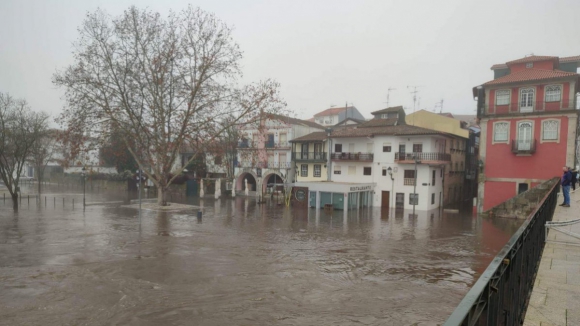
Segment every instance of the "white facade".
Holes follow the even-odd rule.
[[[405,145],[405,152],[411,157],[413,150],[413,145],[420,145],[421,153],[444,153],[445,147],[445,138],[437,136],[376,136],[372,138],[363,137],[351,138],[332,138],[331,181],[345,183],[360,183],[375,184],[372,205],[377,206],[387,206],[383,201],[383,192],[388,192],[388,206],[408,209],[412,209],[411,196],[414,192],[415,187],[413,186],[415,165],[411,160],[407,162],[395,161],[395,154],[399,152],[400,145]],[[418,210],[429,210],[440,207],[443,194],[443,162],[431,161],[416,164],[417,172],[416,194],[418,194],[418,202],[414,209]],[[393,181],[387,169],[391,168]],[[404,175],[407,170],[407,179]]]

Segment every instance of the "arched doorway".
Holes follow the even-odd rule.
[[[262,188],[263,193],[267,193],[268,191],[269,186],[271,190],[282,190],[283,186],[279,184],[281,184],[285,182],[283,177],[280,175],[276,173],[272,173],[265,176]]]
[[[248,172],[245,172],[241,174],[237,177],[235,189],[237,191],[245,191],[246,189],[246,181],[247,179],[247,183],[249,190],[250,191],[256,191],[256,187],[257,183],[256,178],[252,173]]]

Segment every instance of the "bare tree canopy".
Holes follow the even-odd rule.
[[[45,113],[33,112],[28,105],[25,100],[15,99],[8,94],[0,93],[0,175],[12,198],[14,211],[18,211],[18,189],[22,172],[26,162],[30,157],[34,146],[42,137],[45,133],[48,127],[48,115]]]
[[[184,169],[173,167],[180,150],[185,147],[199,148],[200,142],[211,142],[229,128],[255,120],[262,113],[277,112],[286,107],[279,95],[279,85],[271,80],[241,87],[238,83],[241,76],[240,63],[242,52],[232,38],[231,29],[212,14],[190,6],[179,12],[171,12],[163,19],[159,13],[131,7],[118,17],[111,17],[101,10],[88,14],[79,31],[80,36],[74,46],[75,63],[54,76],[54,84],[64,87],[68,106],[59,119],[67,128],[72,139],[82,139],[81,135],[90,135],[102,140],[111,129],[120,130],[124,141],[139,165],[158,188],[158,203],[166,206],[165,192],[172,180]]]

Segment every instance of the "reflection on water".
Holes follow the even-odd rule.
[[[149,325],[172,324],[221,325],[297,325],[328,324],[403,325],[416,323],[428,325],[442,323],[519,225],[515,220],[490,220],[436,211],[418,212],[372,209],[356,211],[291,210],[273,200],[262,205],[251,199],[241,198],[219,200],[177,197],[172,200],[204,207],[202,223],[196,219],[197,210],[174,212],[144,211],[140,225],[136,209],[113,205],[88,206],[85,212],[77,205],[73,211],[68,202],[83,196],[67,190],[65,206],[23,206],[17,217],[10,211],[10,203],[0,203],[0,306],[4,307],[0,324],[118,324]],[[88,203],[134,198],[134,194],[90,193]],[[47,197],[63,197],[56,188]]]

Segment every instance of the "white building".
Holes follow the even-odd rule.
[[[327,109],[316,114],[314,116],[311,120],[323,126],[332,126],[338,124],[342,122],[346,119],[352,118],[356,121],[365,121],[364,116],[360,113],[356,107],[352,106],[348,106],[344,107],[335,107]]]
[[[324,127],[312,122],[293,118],[281,115],[269,114],[258,124],[245,126],[241,129],[242,137],[238,145],[237,153],[238,159],[235,170],[234,194],[243,195],[259,196],[268,191],[268,185],[272,186],[292,181],[294,170],[291,163],[291,140],[316,131],[323,131]]]
[[[311,207],[321,207],[330,204],[339,209],[371,206],[413,209],[425,211],[440,207],[443,199],[444,167],[451,159],[449,154],[445,152],[445,145],[450,136],[442,132],[404,124],[404,111],[402,119],[396,118],[375,119],[352,128],[340,128],[328,133],[316,133],[293,140],[297,186],[309,188],[309,203]],[[328,158],[324,162],[321,157]]]

